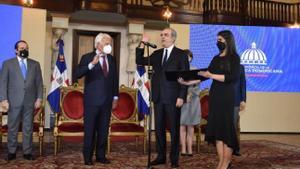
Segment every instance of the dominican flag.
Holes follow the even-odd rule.
[[[149,81],[148,76],[145,70],[145,67],[143,66],[138,65],[135,74],[133,85],[134,88],[138,89],[138,104],[139,120],[142,120],[144,116],[145,115],[149,115],[150,111],[149,106],[150,108],[149,97],[149,91],[150,85]]]
[[[60,96],[60,87],[63,86],[68,86],[69,84],[69,80],[67,76],[67,69],[64,54],[64,42],[62,39],[58,39],[56,43],[59,49],[59,51],[55,67],[53,73],[51,77],[51,86],[47,99],[53,112],[56,113],[57,113],[61,110],[59,108]]]

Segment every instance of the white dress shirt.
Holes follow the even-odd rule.
[[[163,65],[163,62],[166,50],[167,48],[168,53],[167,52],[167,57],[166,62],[169,58],[170,54],[172,51],[174,47],[174,44],[170,46],[171,47],[165,48],[164,47],[163,56],[161,62]]]
[[[22,63],[22,59],[24,63],[26,68],[26,71],[28,67],[27,64],[27,58],[22,58],[18,56],[17,57],[20,67],[23,65],[21,65]]]

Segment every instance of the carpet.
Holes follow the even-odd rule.
[[[34,143],[36,160],[34,161],[29,161],[23,160],[21,148],[17,153],[17,159],[8,163],[4,160],[6,156],[6,144],[2,144],[0,147],[0,169],[34,169],[38,168],[43,169],[78,169],[82,168],[113,169],[139,169],[146,168],[147,160],[147,154],[143,154],[142,149],[142,143],[141,141],[137,147],[134,142],[122,142],[113,142],[112,147],[112,152],[108,157],[112,163],[108,165],[104,165],[94,162],[94,166],[91,167],[83,165],[82,150],[82,144],[67,142],[63,142],[61,150],[56,157],[53,154],[53,144],[45,143],[43,156],[38,156],[38,145]],[[241,141],[241,150],[242,156],[233,158],[233,169],[300,169],[300,147],[263,140],[252,140],[250,141]],[[217,158],[214,147],[209,146],[206,144],[201,144],[201,151],[199,154],[195,153],[192,157],[180,157],[179,168],[186,169],[214,169],[217,164]],[[156,169],[170,168],[170,162],[165,165],[155,166]],[[153,152],[155,152],[154,143],[152,144]],[[152,154],[152,159],[155,159],[155,153]]]

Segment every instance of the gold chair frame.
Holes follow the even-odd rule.
[[[111,149],[111,137],[116,136],[131,136],[136,137],[136,146],[138,142],[138,137],[142,136],[143,138],[144,154],[146,151],[147,133],[147,120],[146,115],[143,120],[144,122],[144,131],[142,132],[112,132],[111,130],[111,126],[114,124],[119,123],[123,123],[140,125],[140,122],[138,118],[137,101],[137,89],[129,88],[131,87],[126,87],[125,85],[121,85],[119,89],[119,93],[127,93],[133,100],[135,102],[134,111],[131,116],[126,120],[122,120],[118,119],[112,112],[110,127],[109,127],[108,146],[108,153],[110,153]]]
[[[83,136],[84,134],[84,132],[83,131],[77,132],[59,132],[58,127],[63,124],[70,123],[79,123],[83,125],[83,115],[82,118],[76,120],[69,118],[66,114],[65,110],[63,109],[63,105],[62,105],[65,98],[68,94],[68,93],[76,91],[82,93],[83,95],[83,87],[75,85],[74,86],[62,87],[60,89],[60,108],[61,112],[55,114],[55,121],[53,133],[54,137],[54,155],[57,155],[58,150],[60,150],[60,148],[61,138],[65,136]]]

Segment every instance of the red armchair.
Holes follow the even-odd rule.
[[[70,86],[66,87],[61,87],[60,92],[60,112],[55,115],[54,138],[54,153],[56,156],[58,149],[60,149],[60,142],[61,138],[66,137],[83,136],[83,113],[84,109],[83,102],[83,88],[78,86]]]
[[[195,133],[197,145],[197,150],[198,154],[200,152],[201,138],[201,134],[204,133],[205,133],[205,129],[207,124],[209,109],[209,90],[207,89],[205,89],[200,92],[200,96],[201,113],[201,120],[199,125],[195,127]]]
[[[137,140],[139,137],[143,137],[144,149],[144,153],[146,150],[146,136],[147,138],[146,126],[142,127],[138,118],[137,107],[137,90],[121,85],[120,89],[119,90],[119,98],[118,105],[116,109],[112,111],[111,124],[110,123],[108,142],[108,153],[110,153],[111,147],[111,138],[114,137],[135,137]],[[144,118],[144,124],[146,124],[146,118]]]

